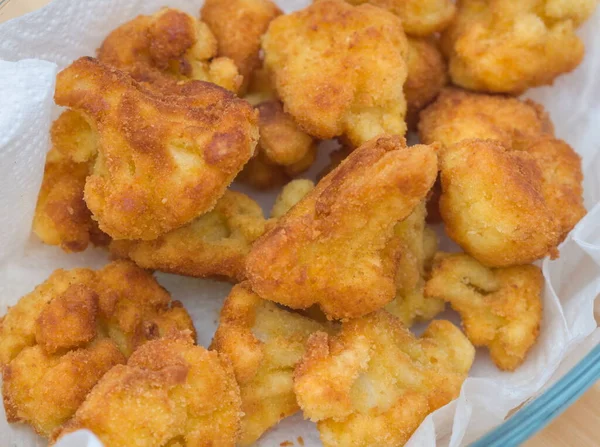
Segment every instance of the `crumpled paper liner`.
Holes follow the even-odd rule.
[[[150,14],[166,4],[197,15],[202,1],[170,0],[55,0],[45,8],[0,26],[0,205],[0,247],[0,313],[30,291],[56,268],[72,268],[78,266],[100,267],[107,262],[107,253],[91,248],[84,253],[67,255],[56,247],[44,246],[30,234],[31,220],[42,175],[50,124],[60,113],[52,100],[55,73],[79,56],[92,55],[107,33],[118,25],[140,14]],[[596,125],[600,120],[600,83],[596,82],[596,75],[600,70],[600,37],[593,33],[600,21],[600,12],[596,13],[579,31],[587,46],[586,59],[576,71],[557,80],[554,87],[537,88],[528,95],[546,106],[554,121],[557,135],[570,143],[582,156],[585,175],[585,198],[589,213],[561,246],[561,257],[555,261],[544,260],[543,267],[546,284],[544,295],[544,318],[540,338],[524,364],[514,373],[499,372],[492,364],[485,350],[479,350],[470,376],[465,383],[459,398],[428,416],[409,442],[410,446],[455,446],[467,444],[502,422],[509,411],[540,391],[554,374],[568,356],[568,368],[586,353],[586,349],[572,350],[585,339],[590,347],[600,339],[594,315],[594,299],[600,292],[600,205],[595,206],[600,200],[600,130]],[[219,309],[230,288],[229,284],[158,274],[159,281],[178,299],[182,300],[194,319],[198,332],[198,342],[205,346],[209,344],[217,322]],[[300,435],[307,447],[321,445],[315,427],[298,414],[285,420],[262,438],[258,445],[278,447],[283,440],[298,443]],[[27,427],[19,424],[9,425],[0,413],[0,438],[5,446],[34,446],[47,444]],[[79,432],[61,441],[60,446],[100,446],[89,432]],[[309,0],[277,0],[287,12],[306,6]],[[253,193],[267,212],[274,199],[274,193]],[[328,159],[323,148],[320,158],[321,165]],[[314,175],[320,168],[316,166],[308,173]]]

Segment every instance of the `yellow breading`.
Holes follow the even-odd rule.
[[[97,224],[92,219],[83,197],[85,181],[91,170],[91,163],[95,158],[97,152],[95,137],[86,121],[77,112],[65,111],[53,124],[51,130],[52,149],[47,154],[43,180],[38,197],[33,223],[33,230],[44,243],[51,245],[59,245],[65,252],[77,252],[85,250],[90,242],[96,245],[106,245],[110,239],[99,230]]]
[[[273,81],[271,73],[263,66],[261,61],[261,66],[254,71],[250,77],[248,87],[244,97],[246,101],[255,106],[263,102],[273,101],[277,99],[277,93]]]
[[[407,103],[406,121],[409,129],[415,129],[419,118],[419,112],[426,106],[434,100],[447,82],[447,68],[446,63],[439,49],[436,41],[432,39],[426,39],[408,38],[408,48],[407,65],[408,73],[406,81],[404,85],[404,93]]]
[[[243,418],[241,435],[237,445],[244,446],[252,445],[264,432],[284,418],[293,414],[299,410],[293,390],[292,376],[294,367],[304,354],[306,341],[311,333],[324,330],[325,326],[299,314],[290,311],[262,299],[252,291],[248,283],[244,282],[235,286],[226,300],[221,312],[219,324],[211,348],[227,355],[231,360],[241,390]]]
[[[243,77],[243,84],[240,90],[245,91],[252,73],[260,66],[259,52],[261,44],[261,37],[266,31],[270,22],[276,17],[282,13],[275,3],[269,0],[206,0],[201,10],[201,20],[207,24],[216,37],[218,48],[218,55],[229,58],[234,61]]]
[[[279,218],[284,215],[309,193],[316,187],[311,180],[303,179],[298,179],[292,181],[285,185],[277,197],[270,214],[270,218]]]
[[[488,269],[466,254],[452,254],[438,253],[435,259],[431,278],[426,285],[425,292],[427,296],[444,299],[461,315],[466,335],[475,346],[485,346],[489,348],[492,360],[500,369],[511,371],[518,367],[524,360],[527,353],[537,340],[542,314],[542,298],[543,277],[541,270],[533,264],[506,268]]]
[[[54,442],[64,435],[79,429],[89,429],[107,446],[116,447],[131,447],[133,440],[138,447],[170,446],[235,446],[239,431],[239,421],[241,416],[239,391],[230,362],[226,357],[194,345],[192,339],[184,333],[177,336],[149,342],[136,351],[130,358],[127,365],[119,365],[110,370],[92,390],[74,416],[55,436]]]
[[[55,97],[57,104],[68,107],[82,114],[91,125],[98,140],[98,155],[91,174],[86,181],[84,198],[100,228],[114,239],[135,239],[150,240],[184,225],[213,207],[235,176],[252,155],[258,138],[257,117],[249,104],[213,84],[197,81],[172,85],[159,90],[148,90],[124,73],[109,67],[91,58],[81,58],[58,74]]]
[[[383,310],[343,324],[339,335],[331,337],[321,331],[310,336],[306,353],[294,372],[294,391],[306,418],[316,421],[324,447],[396,447],[405,444],[426,416],[457,397],[474,359],[475,350],[463,333],[448,321],[433,321],[420,338],[416,338],[396,318]]]
[[[426,213],[426,206],[423,200],[405,220],[397,224],[394,229],[396,237],[400,239],[399,259],[396,277],[396,285],[397,289],[395,299],[385,306],[386,310],[398,318],[407,328],[417,322],[430,320],[445,309],[445,302],[440,299],[425,297],[423,293],[424,285],[431,267],[431,262],[437,249],[438,243],[436,233],[425,225]]]
[[[246,262],[247,275],[254,291],[263,298],[297,309],[305,309],[317,303],[329,318],[342,319],[359,317],[384,306],[394,298],[396,291],[395,281],[399,244],[394,243],[394,224],[406,218],[425,197],[437,175],[437,158],[433,147],[420,145],[407,148],[404,139],[398,136],[385,136],[371,140],[356,150],[335,169],[319,182],[317,186],[278,221],[276,225],[255,242]]]
[[[450,24],[454,17],[456,8],[452,0],[345,0],[354,5],[366,3],[388,10],[401,18],[404,29],[407,34],[413,36],[426,36],[443,30]]]
[[[149,340],[182,330],[195,331],[191,319],[179,302],[172,302],[168,294],[150,274],[127,262],[115,262],[96,272],[88,269],[56,270],[47,280],[21,299],[0,321],[0,364],[3,368],[3,395],[8,422],[27,422],[41,435],[48,436],[71,417],[94,385],[112,366],[123,362],[139,346]]]
[[[320,0],[303,10],[279,17],[272,21],[262,43],[265,67],[272,73],[278,94],[285,106],[285,110],[309,134],[321,139],[345,135],[355,147],[378,135],[386,133],[404,135],[406,128],[405,122],[406,104],[402,88],[407,76],[406,60],[408,48],[400,19],[387,11],[370,5],[353,6],[341,0]]]
[[[214,209],[196,219],[187,225],[163,235],[153,241],[113,241],[110,246],[111,252],[120,257],[130,259],[143,268],[196,277],[222,278],[233,281],[240,281],[244,279],[245,260],[253,241],[263,234],[266,221],[259,205],[249,197],[241,193],[228,190],[218,201]]]
[[[217,39],[206,24],[183,12],[173,8],[164,8],[151,16],[141,15],[115,29],[106,38],[97,52],[98,60],[127,72],[138,81],[161,85],[180,81],[199,80],[211,82],[234,92],[238,90],[242,82],[242,78],[233,60],[225,57],[217,57]]]
[[[541,170],[532,155],[519,151],[508,151],[500,144],[492,140],[466,140],[444,149],[440,159],[442,191],[440,199],[440,210],[445,226],[446,233],[469,254],[485,265],[492,267],[502,267],[530,263],[547,255],[557,256],[556,246],[560,240],[559,222],[545,200],[542,189],[543,179]]]
[[[456,18],[442,36],[443,48],[449,60],[449,71],[453,83],[472,90],[518,94],[529,88],[552,83],[557,76],[572,70],[581,62],[584,52],[584,45],[575,33],[575,29],[592,14],[597,2],[593,0],[572,1],[568,0],[458,0]]]

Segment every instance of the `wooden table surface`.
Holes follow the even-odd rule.
[[[600,389],[600,381],[588,391],[574,404],[548,426],[524,444],[525,447],[593,447],[600,446]],[[0,23],[36,9],[48,3],[51,0],[9,0],[6,4],[0,0]],[[168,6],[168,0],[164,3]]]

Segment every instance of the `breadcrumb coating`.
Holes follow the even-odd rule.
[[[235,446],[239,431],[240,409],[240,395],[231,364],[226,357],[193,344],[193,339],[184,333],[173,337],[152,341],[139,348],[130,358],[127,365],[119,365],[110,370],[91,391],[72,419],[55,436],[54,442],[65,434],[84,428],[90,430],[107,446],[116,447],[131,446],[132,439],[139,447],[170,446]]]
[[[90,58],[81,58],[58,74],[55,98],[57,104],[68,107],[82,114],[91,125],[97,137],[99,153],[90,176],[86,180],[84,198],[100,228],[114,239],[135,239],[150,240],[186,224],[201,214],[210,210],[253,153],[258,136],[257,117],[249,104],[213,84],[197,81],[171,86],[167,89],[148,90],[125,74]]]
[[[318,183],[316,187],[278,221],[276,225],[255,242],[246,262],[247,275],[254,291],[264,298],[297,309],[305,309],[317,303],[329,318],[340,319],[359,317],[382,307],[394,298],[396,292],[395,281],[399,245],[394,235],[394,225],[408,216],[429,191],[437,175],[437,159],[434,148],[420,145],[407,148],[404,139],[398,136],[386,136],[373,139],[354,151],[346,160]]]
[[[97,56],[100,61],[127,72],[137,81],[161,85],[183,81],[198,80],[214,83],[236,93],[243,81],[233,59],[217,56],[217,39],[207,24],[183,12],[173,8],[163,8],[151,16],[140,15],[111,32],[106,38],[97,52]]]
[[[531,265],[492,269],[487,268],[468,255],[439,253],[435,258],[431,278],[426,285],[425,292],[427,296],[444,299],[461,315],[466,335],[475,346],[488,346],[493,362],[502,370],[512,371],[522,364],[528,352],[537,340],[542,316],[542,301],[541,296],[543,284],[542,272],[538,267]]]
[[[285,109],[305,131],[316,138],[325,139],[343,135],[349,139],[355,147],[378,135],[386,133],[404,135],[406,128],[405,122],[406,104],[402,88],[407,76],[406,60],[408,48],[400,19],[387,11],[367,4],[355,7],[341,0],[319,0],[303,10],[279,17],[272,21],[262,41],[265,67],[273,76],[278,95],[285,105]]]
[[[279,218],[286,214],[289,211],[309,193],[315,188],[315,184],[311,180],[305,179],[298,179],[290,182],[283,187],[276,199],[270,214],[270,218]]]
[[[252,445],[264,432],[284,418],[293,414],[299,410],[293,390],[292,376],[294,367],[304,354],[306,341],[311,333],[325,330],[326,326],[301,315],[290,311],[262,299],[252,291],[248,283],[244,282],[234,286],[221,311],[220,320],[211,348],[225,354],[231,359],[237,380],[240,385],[244,416],[242,420],[242,430],[238,445],[243,446]]]
[[[518,94],[529,88],[552,83],[559,75],[569,72],[579,65],[584,55],[584,46],[575,32],[576,28],[592,14],[597,2],[593,0],[570,1],[566,0],[458,0],[456,18],[442,36],[443,48],[449,60],[449,71],[453,83],[472,90],[502,93]]]
[[[130,259],[143,268],[196,277],[222,279],[239,282],[245,278],[245,260],[253,241],[263,234],[266,222],[261,208],[254,200],[241,193],[228,190],[218,201],[213,210],[201,216],[185,226],[163,235],[153,241],[113,241],[110,246],[111,252],[119,257]]]
[[[457,397],[474,359],[475,350],[463,333],[448,321],[438,320],[431,323],[421,337],[417,338],[394,317],[384,310],[343,324],[340,333],[334,337],[320,331],[310,336],[304,357],[294,372],[294,391],[305,416],[316,422],[324,447],[396,446],[404,445],[426,416]]]

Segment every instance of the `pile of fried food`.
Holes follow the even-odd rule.
[[[316,423],[324,446],[402,446],[427,415],[456,398],[475,358],[475,347],[486,347],[497,368],[510,372],[523,363],[537,339],[541,323],[543,275],[533,261],[560,256],[557,247],[583,216],[581,159],[567,143],[555,137],[551,120],[541,105],[514,97],[531,87],[548,84],[580,63],[584,48],[574,31],[593,11],[596,0],[458,0],[318,0],[302,10],[286,15],[270,0],[206,0],[198,18],[170,7],[122,24],[108,35],[93,57],[80,58],[58,74],[55,103],[66,108],[54,124],[32,229],[43,242],[76,253],[91,244],[108,249],[115,260],[100,270],[58,270],[10,309],[0,322],[0,358],[4,405],[9,422],[25,422],[52,444],[66,434],[85,427],[95,433],[106,446],[249,446],[282,419],[299,411]],[[224,304],[210,348],[198,347],[191,315],[152,277],[152,270],[235,283]],[[261,190],[283,186],[268,219],[254,199],[228,188],[234,179]],[[340,141],[318,183],[296,177],[314,164],[319,140],[334,138]],[[440,223],[463,253],[441,253],[433,226]],[[448,304],[462,317],[462,330],[447,320],[433,320]],[[403,135],[416,130],[422,144],[408,147]],[[416,322],[428,322],[420,337],[410,331]]]

